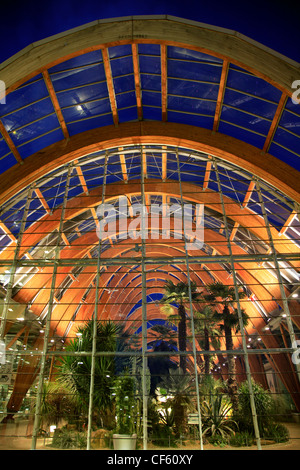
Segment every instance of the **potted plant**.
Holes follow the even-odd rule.
[[[114,450],[135,450],[137,436],[134,432],[135,426],[134,422],[135,420],[134,411],[135,407],[134,380],[128,373],[124,373],[116,379],[114,390],[116,414],[116,431],[113,435]]]

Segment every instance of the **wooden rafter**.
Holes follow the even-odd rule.
[[[42,205],[48,214],[50,214],[51,211],[48,204],[45,199],[42,193],[39,188],[35,188],[35,192]]]
[[[248,204],[254,190],[255,186],[255,181],[251,181],[249,184],[248,188],[245,195],[242,205],[242,207],[247,207]]]
[[[62,232],[61,235],[61,237],[64,242],[67,246],[70,246],[70,242],[68,240],[66,235],[64,235],[66,234]]]
[[[216,107],[214,119],[213,130],[215,133],[218,129],[221,112],[226,84],[229,66],[229,61],[224,59],[223,64],[222,71],[221,75],[219,88]]]
[[[97,227],[99,226],[99,219],[98,219],[96,211],[94,207],[92,207],[91,210],[94,221]]]
[[[78,160],[75,160],[74,162],[76,165],[76,171],[80,181],[82,187],[85,193],[88,194],[88,189],[85,178],[84,177],[82,170],[79,164],[78,165]]]
[[[264,152],[268,152],[269,149],[273,138],[280,121],[282,113],[284,109],[288,97],[286,93],[282,93],[280,100],[278,105],[273,119],[267,136],[264,144],[263,149]]]
[[[145,151],[143,149],[142,151],[143,167],[143,172],[145,176],[146,178],[147,176],[147,155]]]
[[[8,228],[1,220],[0,223],[0,227],[7,236],[15,243],[17,242],[17,239],[16,238]]]
[[[6,350],[9,350],[22,334],[26,331],[28,336],[29,328],[26,326],[25,326],[19,330],[11,340],[6,346]]]
[[[10,136],[2,122],[0,120],[0,131],[4,139],[8,146],[18,163],[23,163],[23,161],[20,154],[12,140]]]
[[[283,226],[279,232],[279,235],[281,235],[285,233],[288,229],[293,220],[296,216],[297,214],[296,210],[293,210],[286,221]]]
[[[121,153],[119,155],[121,166],[122,174],[124,182],[126,182],[128,181],[127,168],[126,164],[125,155]],[[119,148],[120,153],[123,149],[124,148]]]
[[[105,71],[106,78],[109,97],[111,109],[112,111],[113,119],[115,126],[117,126],[119,122],[117,110],[117,106],[116,102],[115,93],[110,63],[107,48],[103,48],[102,51],[103,62]]]
[[[207,161],[206,169],[204,179],[203,186],[203,190],[206,190],[208,186],[209,182],[210,176],[211,171],[212,163],[211,161]]]
[[[135,89],[137,104],[138,120],[142,120],[143,116],[142,107],[142,100],[141,91],[140,74],[139,65],[138,52],[138,48],[137,44],[132,44],[133,64],[134,73]]]
[[[167,121],[167,47],[164,43],[161,46],[161,94],[162,116],[162,120],[163,122]]]
[[[250,181],[249,185],[244,198],[242,205],[242,207],[246,208],[250,199],[252,194],[255,187],[255,183],[254,181]],[[236,222],[235,222],[234,226],[230,235],[230,239],[231,241],[233,240],[235,236],[237,231],[240,224]]]
[[[50,77],[48,70],[44,70],[42,74],[46,85],[56,114],[61,127],[65,138],[69,138],[69,134],[66,123],[63,116],[57,97]]]

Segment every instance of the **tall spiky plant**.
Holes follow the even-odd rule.
[[[117,358],[113,355],[97,355],[95,362],[94,397],[94,407],[99,413],[104,422],[108,419],[113,406],[113,402],[111,391],[114,381],[115,374],[123,369],[127,364],[122,363],[122,358]],[[61,363],[59,367],[59,381],[80,397],[83,408],[88,409],[92,358],[91,355],[67,355],[61,357]],[[127,348],[127,336],[124,332],[124,328],[122,324],[109,321],[97,321],[96,336],[96,351],[115,352],[119,350],[123,350]],[[77,330],[77,337],[66,346],[66,352],[92,352],[93,330],[93,321],[89,321]]]

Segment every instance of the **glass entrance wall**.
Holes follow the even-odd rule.
[[[297,348],[299,335],[299,209],[295,202],[254,175],[216,157],[188,149],[153,145],[109,149],[86,156],[45,176],[5,203],[1,210],[0,280],[1,284],[1,409],[0,448],[113,448],[113,434],[136,434],[138,447],[142,449],[181,446],[200,449],[215,445],[252,445],[260,448],[268,442],[285,442],[294,415],[300,412],[299,357]]]

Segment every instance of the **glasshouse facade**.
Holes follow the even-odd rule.
[[[0,449],[116,449],[126,445],[131,449],[242,447],[255,449],[289,444],[300,419],[300,273],[299,173],[300,141],[300,107],[291,84],[299,77],[299,65],[238,33],[166,16],[121,18],[117,20],[98,21],[33,44],[0,66],[0,75],[7,88],[0,109],[0,241],[0,391]]]

